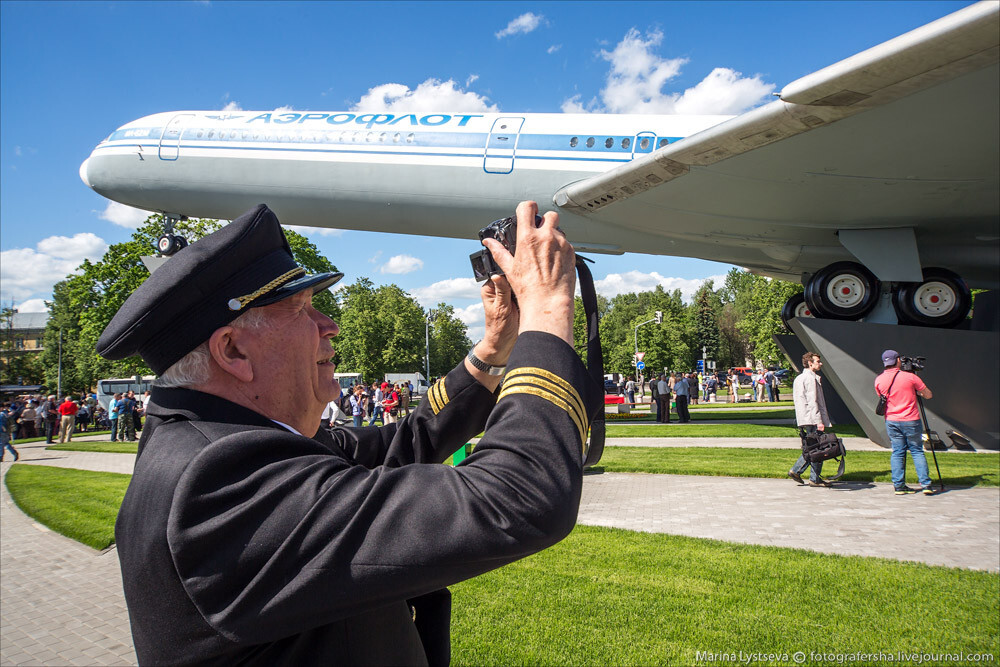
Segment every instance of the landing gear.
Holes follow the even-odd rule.
[[[164,217],[164,225],[165,233],[157,240],[156,247],[160,255],[164,257],[169,257],[189,244],[183,236],[173,234],[174,225],[181,220],[187,220],[186,216],[179,216],[167,213]]]
[[[805,303],[816,317],[841,320],[857,320],[869,313],[878,302],[880,283],[873,273],[859,263],[845,261],[829,265],[818,271],[806,284],[804,294]]]
[[[814,317],[813,313],[805,302],[803,293],[798,293],[788,299],[782,308],[781,314],[781,318],[786,328],[790,331],[792,330],[789,324],[790,320],[797,317],[802,318],[810,318]]]
[[[954,327],[966,318],[971,307],[971,292],[963,279],[954,272],[941,268],[928,268],[923,270],[923,281],[919,283],[901,283],[897,290],[893,291],[892,300],[894,308],[901,324],[935,327]]]

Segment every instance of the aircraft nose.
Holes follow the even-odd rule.
[[[93,189],[91,184],[88,178],[88,168],[89,158],[86,158],[80,166],[79,173],[81,179],[89,188]]]

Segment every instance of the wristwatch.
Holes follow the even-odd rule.
[[[475,348],[479,341],[470,350],[467,356],[468,360],[475,368],[492,376],[501,376],[506,373],[507,366],[494,366],[487,363],[478,358],[474,352]]]

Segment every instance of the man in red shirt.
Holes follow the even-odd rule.
[[[62,443],[66,441],[71,441],[75,425],[75,416],[78,411],[78,405],[68,396],[66,396],[63,403],[59,405],[58,411],[61,416],[61,421],[59,438],[58,442]]]
[[[905,481],[906,452],[910,453],[924,495],[934,495],[925,455],[922,446],[922,425],[917,400],[918,395],[925,399],[932,399],[932,393],[915,373],[900,371],[900,359],[897,351],[885,350],[882,355],[884,371],[875,379],[875,390],[881,396],[887,396],[885,421],[892,448],[891,461],[891,473],[896,496],[914,493],[914,489],[906,486]]]

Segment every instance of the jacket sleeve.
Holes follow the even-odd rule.
[[[531,332],[520,335],[484,434],[474,452],[460,466],[402,464],[415,453],[396,438],[409,429],[421,430],[428,449],[434,450],[435,419],[453,419],[445,413],[467,407],[462,393],[476,390],[453,371],[423,408],[422,418],[397,429],[385,455],[393,464],[366,468],[336,456],[313,440],[273,429],[236,433],[210,443],[188,464],[175,489],[166,532],[175,568],[190,599],[213,628],[233,641],[259,643],[430,592],[493,569],[550,546],[568,534],[575,524],[582,485],[582,453],[587,421],[600,407],[600,393],[572,348],[552,335]],[[492,397],[487,391],[483,405],[474,409],[489,412]]]

